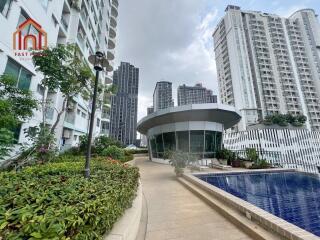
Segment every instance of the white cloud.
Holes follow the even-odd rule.
[[[274,12],[280,16],[284,17],[288,17],[292,15],[295,12],[301,9],[303,9],[307,7],[303,4],[298,4],[300,5],[295,5],[288,8],[283,6],[275,10]]]
[[[117,57],[116,62],[126,61],[140,68],[139,109],[138,119],[146,115],[147,107],[152,105],[152,98],[153,92],[156,82],[162,79],[173,82],[173,96],[176,97],[176,89],[178,85],[185,84],[192,85],[198,82],[202,82],[207,87],[216,90],[216,81],[215,64],[213,54],[212,37],[211,37],[217,16],[216,9],[208,13],[208,9],[204,9],[206,0],[163,0],[159,1],[151,0],[141,0],[137,1],[127,0],[122,0],[120,5],[119,14]],[[205,16],[201,18],[201,12],[206,12]]]
[[[138,99],[138,121],[145,116],[146,116],[147,112],[147,108],[151,106],[152,106],[152,98],[148,97],[150,96],[144,96],[146,95],[139,94]]]

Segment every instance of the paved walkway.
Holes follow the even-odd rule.
[[[173,170],[171,166],[164,165],[151,162],[145,157],[136,158],[136,163],[140,170],[143,187],[143,191],[147,201],[148,213],[148,219],[146,240],[164,240],[168,239],[173,240],[246,240],[251,238],[244,233],[213,209],[206,204],[178,182],[175,177]]]

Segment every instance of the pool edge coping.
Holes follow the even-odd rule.
[[[319,239],[319,237],[299,227],[264,210],[250,203],[227,192],[204,181],[196,177],[195,175],[204,175],[208,174],[208,173],[197,173],[193,174],[189,173],[184,173],[183,176],[184,178],[197,186],[201,188],[220,201],[224,202],[230,207],[238,211],[251,220],[253,220],[267,230],[270,230],[278,234],[282,237],[289,239],[296,240],[314,240]],[[259,170],[247,171],[231,171],[225,172],[209,173],[209,174],[224,174],[228,173],[261,172],[266,172],[266,170]],[[282,172],[289,171],[300,172],[293,169],[277,169],[276,171]],[[272,173],[276,170],[271,170]]]

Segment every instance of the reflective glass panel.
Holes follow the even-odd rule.
[[[163,143],[162,134],[160,134],[156,136],[156,140],[157,150],[158,156],[160,159],[163,155],[164,150],[163,145]]]
[[[156,142],[155,138],[151,138],[153,139],[150,139],[150,143],[151,147],[152,155],[153,158],[157,158]]]
[[[215,145],[216,132],[212,131],[206,131],[205,134],[205,152],[215,152],[215,147],[216,143]]]
[[[190,131],[190,151],[196,153],[202,153],[204,150],[204,131]]]
[[[175,132],[170,132],[166,133],[163,133],[164,145],[165,151],[172,151],[176,150],[176,149]]]
[[[178,150],[181,151],[185,152],[189,152],[189,132],[187,131],[178,131],[180,132],[176,132],[177,136],[177,142]]]

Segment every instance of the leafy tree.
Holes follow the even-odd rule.
[[[306,120],[307,122],[307,117],[303,115],[297,115],[296,118],[299,123],[304,124],[305,124]]]
[[[57,151],[57,149],[55,145],[55,140],[54,135],[50,132],[50,128],[44,124],[40,124],[40,126],[32,127],[31,127],[26,131],[26,135],[33,143],[33,145],[32,150],[34,154],[33,155],[36,159],[37,161],[41,163],[48,162],[53,159]]]
[[[65,113],[67,105],[73,98],[79,94],[85,98],[89,98],[90,96],[89,91],[92,86],[92,84],[94,77],[92,72],[89,66],[81,56],[79,48],[76,45],[71,44],[67,45],[59,45],[56,47],[44,49],[41,55],[37,54],[33,55],[33,61],[36,67],[36,71],[41,72],[44,76],[41,84],[50,91],[55,91],[59,90],[62,94],[64,98],[61,110],[55,109],[57,112],[57,117],[51,127],[50,131],[53,135],[56,128],[59,123],[62,116]],[[46,107],[47,103],[43,100],[43,111]],[[44,110],[42,114],[46,114]]]
[[[21,123],[31,117],[32,117],[34,109],[37,109],[38,103],[32,96],[31,92],[28,90],[16,88],[16,84],[17,80],[10,75],[2,75],[0,78],[0,159],[7,156],[14,143],[14,129],[18,127]]]
[[[266,116],[263,122],[266,125],[270,125],[275,124],[281,126],[287,126],[290,124],[297,127],[300,127],[304,125],[307,119],[307,117],[303,115],[297,115],[295,116],[291,114],[273,114],[275,115],[270,115]]]
[[[296,120],[295,116],[294,116],[291,114],[287,114],[283,116],[285,117],[285,118],[288,123],[293,124]]]

